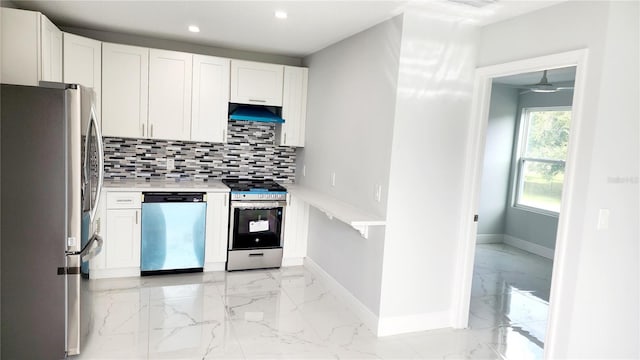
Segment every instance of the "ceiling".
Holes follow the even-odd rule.
[[[539,83],[543,75],[543,71],[538,71],[536,72],[531,72],[496,78],[495,78],[492,83],[514,86],[535,85],[533,84]],[[575,65],[570,67],[560,68],[547,70],[547,79],[549,83],[556,84],[569,84],[575,82],[576,69]]]
[[[19,8],[40,11],[58,25],[139,35],[187,42],[196,44],[298,57],[305,56],[401,13],[409,7],[427,11],[435,16],[441,15],[482,25],[502,20],[562,2],[567,0],[433,0],[411,1],[191,1],[119,1],[97,0],[69,1],[32,0],[9,0]],[[275,10],[285,10],[289,18],[282,20],[274,17]],[[191,24],[200,26],[201,32],[192,34],[186,30]]]

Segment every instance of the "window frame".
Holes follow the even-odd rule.
[[[514,182],[512,201],[512,207],[527,211],[555,217],[559,217],[559,212],[551,210],[523,204],[519,203],[524,184],[524,176],[523,172],[526,161],[535,162],[539,162],[557,164],[562,164],[564,170],[566,167],[566,160],[561,160],[541,158],[529,157],[524,156],[528,139],[530,112],[555,111],[568,111],[572,112],[572,106],[555,106],[537,107],[525,107],[521,108],[520,124],[519,125],[517,143],[517,149],[514,157],[515,173],[512,178]],[[564,180],[562,186],[564,190]]]

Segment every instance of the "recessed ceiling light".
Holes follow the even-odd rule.
[[[189,27],[188,25],[188,30],[191,32],[196,33],[200,32],[200,28],[198,26],[194,25],[190,25]]]
[[[280,11],[275,11],[275,17],[279,19],[286,19],[288,16],[287,12],[279,10]]]

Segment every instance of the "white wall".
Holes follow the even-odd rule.
[[[396,112],[394,125],[389,190],[380,312],[380,329],[382,333],[396,333],[450,326],[451,295],[455,270],[459,219],[461,212],[461,189],[463,184],[466,132],[468,126],[477,41],[475,29],[458,21],[440,18],[427,11],[407,11],[404,16]]]
[[[586,79],[586,88],[578,142],[575,195],[571,202],[571,214],[561,214],[568,217],[567,260],[554,268],[554,281],[561,281],[562,287],[551,294],[552,309],[557,309],[559,314],[546,345],[550,347],[549,358],[640,358],[639,303],[640,269],[638,237],[639,199],[638,180],[640,157],[638,90],[639,69],[639,6],[637,2],[568,2],[510,20],[484,27],[480,38],[479,65],[490,65],[582,48],[589,49]],[[609,230],[596,230],[598,209],[609,209],[611,213]]]
[[[396,17],[313,54],[303,60],[309,68],[309,80],[305,147],[297,152],[298,183],[371,212],[384,215],[386,209],[388,177],[395,106],[398,64],[402,26],[402,17]],[[376,316],[379,311],[379,305],[384,235],[383,230],[375,229],[366,240],[356,230],[336,220],[330,220],[322,213],[311,209],[309,216],[308,256],[348,290]],[[374,200],[375,184],[383,185],[383,195],[381,203]],[[331,171],[336,173],[335,187],[330,185]],[[301,176],[302,167],[306,165],[306,176]]]
[[[509,189],[513,148],[518,108],[518,94],[519,90],[512,87],[504,86],[494,83],[492,87],[484,157],[484,162],[482,175],[478,214],[479,214],[478,229],[478,235],[504,235],[506,211],[509,204]]]

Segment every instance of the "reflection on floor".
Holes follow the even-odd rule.
[[[471,329],[463,330],[446,329],[380,338],[373,335],[366,326],[320,283],[314,275],[302,267],[229,273],[225,272],[92,281],[94,317],[88,341],[79,359],[201,359],[286,358],[419,359],[429,358],[524,359],[542,357],[548,291],[551,263],[543,259],[504,245],[479,245],[477,252],[470,323]]]
[[[552,269],[552,261],[505,244],[479,244],[476,249],[469,324],[472,330],[493,329],[496,342],[488,344],[494,351],[509,359],[542,359],[548,312],[548,306]]]

